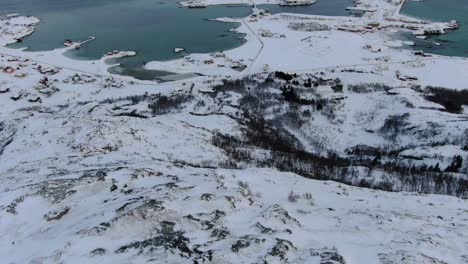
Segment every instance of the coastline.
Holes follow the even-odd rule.
[[[21,16],[17,14],[12,14],[4,16],[0,16],[0,23],[1,23],[0,27],[7,28],[8,31],[10,31],[10,35],[6,36],[2,33],[0,40],[0,46],[3,47],[16,42],[20,39],[24,38],[34,33],[35,27],[41,22],[39,18],[32,16]],[[8,27],[2,23],[7,21],[11,24]]]
[[[146,64],[151,68],[205,73],[193,78],[166,82],[140,81],[106,72],[117,57],[136,55],[132,52],[111,52],[96,61],[81,61],[66,57],[63,53],[81,43],[66,42],[69,46],[45,52],[29,52],[1,47],[8,55],[0,55],[0,206],[0,255],[6,263],[149,263],[267,263],[271,264],[314,263],[464,263],[468,258],[468,221],[468,100],[468,60],[393,48],[403,44],[391,38],[390,32],[406,28],[413,31],[444,27],[445,23],[419,23],[395,13],[398,7],[384,0],[362,0],[382,8],[361,18],[302,15],[283,13],[271,15],[256,9],[246,18],[218,18],[220,22],[239,22],[236,30],[245,34],[246,44],[221,52],[187,55],[183,59]],[[26,25],[12,26],[15,30],[1,32],[26,32]]]
[[[305,34],[284,27],[284,25],[294,23],[294,20],[302,20],[306,23],[322,23],[331,27],[332,36],[341,35],[341,28],[362,28],[370,22],[377,21],[384,26],[393,24],[398,26],[413,23],[423,30],[427,28],[438,28],[442,30],[450,25],[446,23],[424,21],[400,14],[406,1],[402,0],[397,7],[380,0],[365,0],[357,7],[370,6],[380,11],[376,12],[369,12],[360,18],[323,16],[300,14],[289,14],[285,13],[268,16],[258,15],[259,10],[254,8],[252,14],[247,17],[239,19],[223,18],[215,19],[220,22],[239,23],[240,26],[231,30],[244,35],[245,43],[238,47],[223,52],[190,54],[180,59],[165,61],[152,61],[142,67],[149,70],[163,70],[173,72],[177,74],[196,74],[214,77],[234,77],[238,78],[249,74],[262,72],[269,68],[273,70],[298,71],[304,72],[308,69],[326,69],[335,67],[373,64],[367,62],[368,58],[357,58],[343,62],[336,60],[336,64],[320,62],[314,65],[301,63],[297,65],[285,62],[291,59],[287,59],[279,66],[277,61],[265,60],[263,54],[265,50],[269,50],[280,43],[269,44],[271,38],[264,38],[265,30],[271,32],[275,30],[271,25],[276,18],[282,21],[283,35],[301,36]],[[105,54],[99,61],[80,61],[68,58],[64,53],[69,49],[61,48],[52,51],[32,53],[12,50],[6,47],[1,47],[3,53],[18,56],[33,58],[61,67],[73,65],[77,70],[94,69],[89,72],[116,77],[143,83],[155,83],[155,81],[143,81],[127,76],[110,73],[108,69],[114,66],[105,64],[107,58]],[[411,61],[415,59],[411,52],[402,50],[398,52],[389,52],[387,56],[396,56],[395,61]],[[369,37],[355,33],[351,33],[356,40],[361,42],[360,46],[366,46],[365,42]],[[376,36],[370,38],[380,46],[386,46],[384,38],[378,37],[379,29]],[[35,24],[31,23],[27,34],[20,34],[15,37],[20,38],[33,33]],[[116,57],[132,56],[131,52],[123,52]],[[300,41],[301,37],[290,45],[303,45]],[[304,50],[313,55],[314,51],[304,46]],[[212,56],[221,54],[226,57],[216,59]],[[362,57],[366,52],[360,51],[357,57]],[[296,52],[289,57],[296,57],[301,55]],[[375,35],[371,29],[366,35]],[[342,58],[350,57],[343,52]],[[388,10],[393,14],[388,18]],[[264,28],[258,27],[259,22]],[[434,58],[440,56],[432,54]],[[238,71],[237,67],[243,70]]]
[[[401,12],[407,0],[401,0],[401,4],[399,8],[398,7],[398,11],[397,11],[399,15],[403,15]]]
[[[338,68],[356,67],[379,68],[386,67],[390,69],[382,73],[387,79],[383,82],[393,83],[395,78],[393,71],[400,67],[424,80],[429,79],[423,82],[429,84],[434,80],[424,73],[424,67],[414,68],[407,66],[416,62],[432,61],[425,66],[428,70],[434,68],[433,63],[456,69],[468,62],[464,57],[449,57],[430,54],[432,59],[418,58],[410,49],[400,49],[396,50],[392,48],[395,44],[403,45],[402,41],[390,40],[387,34],[392,31],[392,25],[396,30],[405,25],[409,27],[419,27],[418,30],[409,30],[415,32],[433,28],[442,29],[450,26],[445,22],[431,22],[413,18],[400,14],[403,3],[395,7],[384,3],[392,12],[392,18],[385,17],[385,12],[370,15],[363,18],[322,16],[299,14],[279,14],[268,16],[233,20],[250,26],[253,30],[249,31],[245,25],[235,30],[245,34],[251,39],[241,47],[225,52],[229,60],[248,61],[248,68],[251,73],[263,72],[267,66],[270,71],[304,72],[319,70],[332,70]],[[224,76],[237,77],[249,75],[226,69],[227,61],[215,57],[214,54],[192,54],[183,59],[164,62],[150,62],[145,66],[149,69],[169,69],[182,72],[197,69],[200,73],[209,72],[211,77]],[[300,32],[288,29],[288,24],[295,23],[296,20],[300,20],[304,23],[322,23],[331,26],[331,34],[324,35],[319,32]],[[371,31],[364,33],[342,33],[341,29],[363,28],[371,21],[380,21],[384,30]],[[255,35],[264,42],[264,47],[258,56],[253,49],[260,50],[259,44],[256,48],[248,47],[250,40],[255,41]],[[462,81],[456,82],[435,80],[434,84],[444,85],[448,86],[453,85],[460,89],[465,88],[462,82],[467,81],[463,77]],[[287,50],[283,50],[284,58],[276,52],[278,46],[289,46],[300,46],[302,51],[294,52]],[[354,47],[343,48],[338,46],[339,38],[345,39],[349,42],[354,39],[356,43]],[[317,40],[307,45],[301,40],[316,36],[324,41]],[[333,48],[341,56],[321,56],[329,53],[329,48]],[[266,32],[273,32],[273,37],[258,36]],[[284,34],[287,38],[276,38],[274,34]],[[371,50],[364,49],[369,43],[373,43]],[[204,61],[213,62],[208,65],[204,65]],[[388,30],[384,29],[387,25],[391,26]],[[328,46],[320,50],[321,45]],[[295,40],[289,40],[291,35]],[[347,52],[346,50],[354,50],[354,52]],[[435,61],[449,61],[441,63]],[[308,46],[314,45],[314,49]],[[275,56],[280,58],[274,60]],[[374,3],[379,1],[369,1]]]
[[[0,54],[3,56],[8,56],[14,58],[22,58],[52,67],[55,67],[68,69],[85,74],[89,74],[97,76],[104,76],[115,77],[124,80],[136,82],[143,84],[156,83],[152,81],[145,81],[136,79],[130,76],[119,75],[110,73],[108,69],[119,64],[108,64],[107,60],[122,58],[135,55],[135,51],[120,51],[115,54],[105,54],[98,60],[78,60],[65,55],[66,51],[73,50],[77,46],[85,45],[89,42],[93,42],[94,38],[93,36],[86,40],[71,43],[71,45],[47,51],[26,51],[23,49],[16,49],[8,47],[8,45],[15,43],[17,39],[22,39],[34,33],[36,27],[40,22],[39,18],[32,16],[18,16],[17,18],[24,22],[19,25],[13,25],[16,26],[20,26],[24,29],[14,33],[3,41],[0,47]]]

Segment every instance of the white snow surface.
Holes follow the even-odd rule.
[[[237,20],[243,24],[236,30],[246,33],[247,44],[222,55],[192,54],[191,58],[167,62],[150,62],[147,67],[153,69],[163,68],[183,73],[199,71],[207,76],[163,84],[144,82],[108,74],[104,56],[101,60],[90,62],[75,61],[62,55],[66,48],[47,52],[28,52],[2,47],[0,61],[0,176],[0,255],[3,263],[144,263],[150,261],[169,263],[468,263],[468,200],[450,196],[404,192],[386,192],[350,186],[329,181],[318,181],[274,169],[249,166],[239,169],[222,168],[221,164],[228,159],[225,152],[211,143],[213,135],[219,132],[235,136],[242,135],[238,118],[239,93],[227,93],[217,97],[210,97],[211,85],[226,77],[237,78],[260,72],[278,70],[318,75],[328,78],[340,78],[345,85],[379,82],[396,88],[386,92],[355,93],[346,88],[340,93],[322,85],[314,92],[324,98],[339,98],[333,118],[312,109],[313,117],[298,130],[291,130],[309,151],[319,152],[331,149],[343,155],[347,148],[362,144],[376,147],[386,145],[407,146],[417,141],[417,146],[402,151],[400,155],[422,158],[421,163],[448,165],[455,154],[468,160],[468,152],[453,144],[431,147],[431,143],[448,138],[458,142],[465,140],[468,125],[466,112],[456,114],[445,112],[443,106],[427,101],[412,85],[438,85],[453,89],[466,89],[468,60],[441,56],[417,57],[410,52],[394,49],[385,29],[365,33],[343,32],[340,27],[362,27],[370,21],[401,24],[410,19],[397,15],[402,4],[397,1],[363,0],[360,6],[378,10],[361,18],[325,17],[282,14]],[[33,32],[36,18],[14,17],[9,25],[0,19],[0,44],[4,45]],[[402,134],[392,141],[376,133],[389,117],[408,114],[408,126],[419,134]],[[196,97],[167,112],[152,114],[142,96]],[[319,23],[331,28],[326,31],[307,32],[289,29],[290,23]],[[248,67],[241,72],[229,68],[235,61]],[[398,80],[396,72],[418,78],[410,81]],[[421,28],[444,27],[443,23],[422,24]],[[208,4],[238,2],[230,0],[213,1]],[[133,52],[122,52],[114,56],[132,56]],[[266,30],[273,34],[269,37],[260,36]],[[3,72],[8,67],[15,69],[14,73]],[[298,195],[295,200],[288,199],[291,193]],[[425,132],[429,134],[425,138],[417,137]]]
[[[31,34],[34,32],[34,27],[40,20],[34,17],[28,17],[12,15],[8,17],[0,17],[0,46],[4,46],[8,44],[15,43],[17,39]]]
[[[5,147],[0,158],[2,180],[0,184],[0,256],[7,263],[142,263],[156,258],[167,263],[191,263],[195,260],[216,263],[301,263],[325,263],[330,255],[340,263],[406,263],[453,263],[465,263],[467,258],[467,201],[456,197],[401,192],[390,193],[313,180],[268,168],[222,169],[217,165],[226,159],[224,152],[211,144],[211,136],[218,131],[239,136],[237,121],[225,115],[192,115],[197,108],[191,102],[181,110],[148,118],[138,118],[118,115],[136,110],[149,116],[146,103],[133,104],[130,99],[106,103],[104,99],[158,93],[166,95],[193,94],[209,91],[209,85],[202,82],[147,85],[95,76],[96,81],[72,83],[76,72],[64,69],[49,78],[59,90],[49,96],[45,96],[32,87],[43,75],[32,69],[33,65],[27,62],[9,62],[3,57],[2,63],[23,63],[22,71],[29,73],[21,79],[1,72],[2,88],[10,87],[10,92],[0,95],[2,128],[2,139],[14,138]],[[369,126],[380,127],[388,115],[411,112],[411,122],[424,126],[428,119],[443,125],[444,129],[440,137],[466,129],[466,122],[443,122],[447,119],[462,119],[462,116],[439,112],[436,108],[405,109],[402,102],[413,99],[415,106],[434,105],[421,102],[413,90],[402,88],[397,96],[387,96],[382,93],[360,94],[345,92],[346,97],[337,118],[345,123],[330,123],[324,116],[302,128],[305,135],[328,137],[323,141],[338,150],[361,143],[380,145],[386,142],[382,137],[363,131]],[[235,112],[226,106],[219,106],[207,96],[201,95],[206,104],[206,111]],[[468,156],[466,151],[435,149],[431,151]],[[236,104],[237,95],[229,94],[224,100]],[[300,196],[294,203],[287,199],[291,191]],[[327,96],[338,96],[324,87],[320,92]],[[14,101],[10,98],[23,93],[22,99]],[[42,103],[28,101],[38,97],[42,98]],[[81,80],[90,80],[86,75],[80,74]],[[120,88],[105,84],[123,84]]]

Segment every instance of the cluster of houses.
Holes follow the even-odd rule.
[[[359,25],[347,26],[341,26],[337,27],[337,30],[348,32],[357,33],[366,33],[373,32],[376,30],[382,30],[384,27],[381,26],[379,22],[375,21],[371,21],[369,22],[363,26]]]
[[[63,83],[65,83],[80,84],[93,83],[97,81],[96,78],[92,77],[91,75],[85,74],[78,74],[78,73],[63,80]]]
[[[259,31],[261,37],[270,38],[286,38],[286,36],[285,34],[273,33],[269,30],[267,29],[261,29],[257,30]]]
[[[124,82],[122,80],[118,80],[112,77],[109,77],[105,79],[102,85],[103,88],[120,88],[124,86]]]
[[[396,71],[396,75],[397,79],[399,79],[401,81],[417,81],[418,79],[417,77],[413,76],[405,75],[400,72],[401,71]]]
[[[313,22],[296,22],[294,23],[289,23],[288,27],[293,30],[298,31],[310,32],[321,31],[326,31],[330,30],[330,27],[327,25],[319,23]]]
[[[403,22],[388,23],[383,25],[377,21],[371,21],[363,25],[344,25],[336,27],[337,30],[346,32],[359,33],[370,33],[374,32],[378,30],[392,29],[401,30],[399,29],[415,31],[420,37],[418,38],[424,38],[428,35],[435,34],[443,34],[448,29],[453,30],[458,28],[457,22],[453,21],[449,23],[442,26],[438,25],[429,28],[426,24],[410,23],[401,23]]]
[[[420,50],[421,51],[416,51],[415,50],[414,55],[418,56],[427,57],[432,57],[432,55],[430,54],[426,54],[424,51]]]
[[[117,50],[112,50],[114,51],[110,51],[105,55],[110,56],[117,55],[121,52]]]
[[[38,91],[38,92],[47,96],[50,96],[58,91],[60,91],[46,75],[39,80],[38,84],[34,86],[34,89]]]
[[[208,65],[217,64],[217,66],[221,68],[225,67],[229,67],[234,70],[241,72],[247,68],[247,65],[245,64],[243,59],[239,60],[234,60],[230,58],[227,57],[225,53],[221,52],[217,52],[212,54],[211,55],[212,58],[203,60],[203,64]],[[194,59],[189,56],[184,57],[184,58],[187,62],[194,63],[195,61]],[[218,59],[221,59],[226,63],[218,62]]]
[[[22,78],[27,76],[27,73],[21,71],[22,68],[28,66],[29,59],[23,59],[21,60],[16,58],[12,58],[7,60],[9,64],[10,65],[0,65],[0,71],[4,73],[9,75],[13,75],[18,78]]]
[[[17,101],[21,99],[25,99],[32,103],[41,103],[42,101],[41,97],[36,95],[40,94],[45,96],[49,96],[60,90],[54,84],[52,84],[58,80],[51,81],[48,76],[58,73],[60,69],[54,68],[50,68],[39,65],[35,62],[32,62],[33,68],[42,74],[47,76],[43,76],[33,88],[37,92],[32,94],[31,91],[20,91],[15,95],[10,96],[10,100]],[[15,77],[22,78],[27,76],[26,72],[21,70],[30,64],[29,59],[11,58],[7,60],[9,65],[5,66],[0,66],[0,70],[5,74],[14,75]],[[0,93],[8,93],[12,90],[9,88],[0,91]]]
[[[270,16],[271,14],[268,10],[264,9],[254,9],[253,13],[250,16],[249,22],[257,22],[259,17],[260,18],[261,18],[265,16]]]
[[[44,75],[54,75],[60,72],[60,68],[54,67],[47,67],[40,65],[39,65],[33,69],[37,70],[40,73]]]

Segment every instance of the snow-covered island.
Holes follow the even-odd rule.
[[[4,46],[10,44],[21,41],[21,38],[28,36],[34,32],[34,28],[40,21],[38,18],[21,16],[17,14],[12,14],[0,17],[0,46]]]
[[[237,49],[209,54],[190,54],[179,60],[147,63],[146,68],[181,73],[200,73],[198,77],[163,83],[150,82],[108,73],[108,59],[135,55],[134,52],[112,51],[97,61],[78,61],[65,57],[63,53],[86,43],[69,41],[64,48],[46,52],[25,52],[4,47],[32,33],[39,19],[17,15],[0,18],[0,173],[0,255],[4,263],[318,263],[468,263],[468,60],[400,49],[403,43],[390,37],[395,30],[406,30],[420,36],[454,29],[455,22],[427,22],[399,15],[403,1],[361,0],[353,9],[365,11],[363,17],[334,17],[288,14],[272,14],[255,8],[250,16],[243,19],[221,18],[217,20],[240,22],[238,31],[246,34],[246,43]],[[245,3],[239,0],[207,0],[205,4]],[[252,0],[249,4],[267,2]]]

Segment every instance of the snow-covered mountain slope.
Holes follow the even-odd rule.
[[[0,60],[0,256],[3,263],[321,263],[468,263],[468,162],[467,90],[425,86],[437,77],[417,79],[413,75],[427,75],[420,67],[389,65],[384,75],[377,65],[350,66],[308,71],[298,75],[281,72],[254,74],[237,79],[203,77],[163,84],[134,82],[127,79],[88,73],[105,73],[103,63],[77,62],[77,67],[57,67],[71,62],[56,56],[60,51],[44,54],[35,53],[16,57],[1,55]],[[24,25],[8,37],[25,34]],[[58,65],[40,62],[54,57]]]
[[[466,201],[447,196],[421,195],[406,193],[388,193],[305,179],[296,175],[265,169],[230,170],[195,168],[167,162],[151,161],[81,167],[77,170],[70,168],[46,173],[34,172],[34,182],[2,192],[2,203],[9,203],[1,212],[1,252],[4,263],[141,263],[152,260],[163,263],[466,263],[467,212]]]
[[[386,192],[307,178],[324,178],[322,173],[346,173],[329,178],[362,186],[363,178],[370,187],[408,190],[412,188],[401,180],[410,174],[400,172],[401,168],[439,163],[440,170],[450,165],[452,155],[460,155],[466,160],[466,114],[445,112],[442,105],[426,100],[427,90],[414,87],[391,87],[375,84],[361,85],[336,80],[335,76],[363,73],[313,73],[296,77],[282,73],[253,76],[243,80],[208,83],[201,81],[150,86],[97,76],[89,76],[62,69],[52,75],[41,74],[31,62],[3,58],[3,63],[14,64],[29,75],[20,78],[2,72],[0,143],[0,191],[0,254],[5,263],[141,263],[149,261],[165,263],[466,263],[468,259],[467,223],[468,207],[466,200],[450,196],[401,192]],[[421,190],[466,196],[466,161],[454,172],[436,172],[435,168],[411,171],[416,176],[443,175],[446,190],[426,188]],[[372,154],[349,150],[362,145],[380,150],[380,158],[372,166],[363,160]],[[390,167],[387,162],[393,162],[405,167]],[[417,190],[423,180],[413,182]],[[415,160],[421,152],[428,155]],[[293,167],[285,166],[293,159]],[[440,154],[445,161],[436,161]]]

